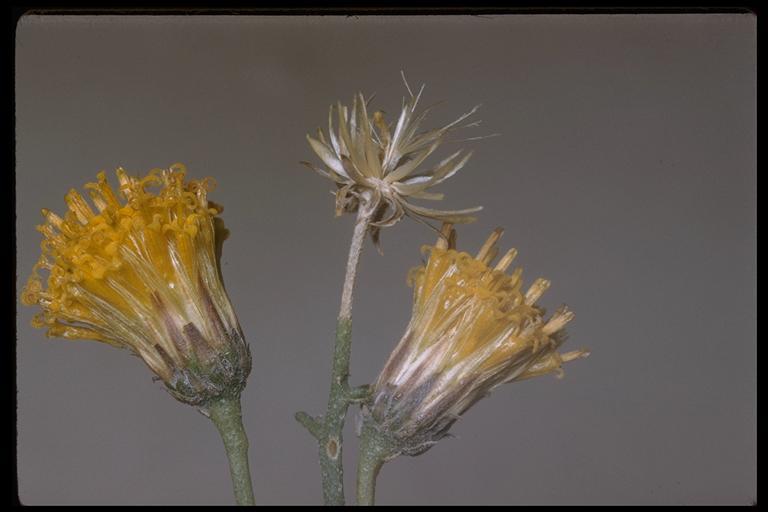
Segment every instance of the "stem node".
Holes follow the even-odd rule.
[[[374,209],[369,200],[361,200],[359,207],[349,252],[338,320],[334,347],[331,384],[326,413],[322,418],[316,419],[303,412],[296,413],[296,419],[317,439],[318,443],[324,503],[328,505],[345,505],[343,482],[343,458],[342,454],[343,442],[342,434],[347,411],[350,404],[359,400],[361,396],[359,388],[351,390],[348,383],[351,348],[351,333],[352,323],[351,316],[353,292],[359,259],[364,241]]]
[[[311,416],[307,413],[303,411],[295,413],[295,419],[303,426],[308,430],[310,434],[318,440],[322,438],[324,434],[324,430],[322,422]]]

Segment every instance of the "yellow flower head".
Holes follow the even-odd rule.
[[[405,214],[419,220],[432,219],[455,223],[467,223],[475,220],[472,214],[478,212],[482,207],[451,211],[431,209],[413,204],[412,199],[441,200],[445,195],[428,191],[457,173],[470,158],[471,152],[458,151],[427,169],[420,168],[423,162],[444,142],[446,135],[476,111],[478,106],[447,125],[427,131],[418,131],[430,108],[417,113],[416,109],[424,87],[414,96],[408,87],[410,98],[404,102],[396,123],[386,123],[383,112],[377,111],[369,116],[367,108],[368,103],[360,92],[353,100],[351,109],[339,102],[334,111],[334,106],[330,107],[328,123],[328,140],[319,128],[317,138],[307,135],[308,142],[327,168],[318,168],[307,162],[302,162],[322,176],[335,182],[337,186],[336,199],[336,215],[357,211],[362,202],[373,211],[370,227],[374,242],[378,243],[379,228],[395,225]],[[338,128],[334,131],[334,117],[337,117]]]
[[[391,355],[374,386],[372,402],[364,411],[366,421],[371,422],[381,431],[394,438],[404,453],[413,455],[423,452],[445,435],[452,424],[474,403],[499,385],[552,372],[561,373],[561,363],[589,355],[582,350],[560,354],[557,350],[565,340],[563,326],[574,317],[564,306],[549,319],[544,321],[544,311],[534,303],[549,286],[549,280],[537,279],[524,293],[521,280],[522,268],[506,273],[516,254],[515,249],[509,250],[492,268],[491,264],[498,252],[496,244],[502,232],[500,228],[493,232],[476,256],[455,250],[455,231],[446,223],[436,245],[425,248],[430,252],[427,263],[410,271],[409,281],[414,287],[414,303],[411,320],[403,337]]]
[[[118,168],[119,195],[108,184],[105,173],[98,173],[97,182],[85,184],[95,209],[74,189],[65,196],[69,208],[63,218],[47,210],[42,211],[46,222],[37,228],[43,235],[42,254],[22,293],[22,303],[38,306],[43,310],[34,317],[33,326],[47,329],[47,336],[96,340],[127,349],[140,356],[177,399],[196,406],[220,395],[241,390],[250,371],[251,359],[250,352],[222,283],[219,264],[220,250],[226,231],[217,215],[223,209],[206,199],[212,184],[210,180],[184,182],[186,171],[183,165],[177,164],[166,170],[155,169],[142,178],[131,177]],[[41,268],[49,272],[45,283],[38,273]]]

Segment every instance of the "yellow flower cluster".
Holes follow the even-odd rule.
[[[556,337],[552,336],[574,317],[564,306],[545,324],[542,319],[542,309],[534,304],[550,285],[550,281],[539,277],[523,295],[522,288],[522,268],[518,267],[510,275],[505,272],[517,254],[517,249],[510,249],[493,268],[489,266],[498,253],[496,243],[503,232],[500,228],[492,233],[476,256],[453,249],[454,239],[440,239],[437,245],[428,249],[430,256],[426,266],[415,267],[409,275],[409,284],[414,287],[414,300],[415,314],[425,322],[423,329],[425,334],[442,332],[448,325],[462,323],[465,328],[456,333],[451,357],[444,361],[447,366],[465,360],[487,347],[495,348],[482,362],[481,369],[491,370],[523,353],[540,354],[543,350],[547,365],[536,365],[536,373],[545,367],[554,370],[559,368],[561,356],[551,349],[556,348]],[[440,340],[427,335],[420,338],[417,350],[424,350]],[[565,357],[569,360],[576,353],[568,353]],[[527,371],[517,377],[530,376]],[[473,321],[463,324],[464,317]]]
[[[250,357],[233,309],[224,290],[219,270],[218,255],[225,231],[217,216],[222,209],[206,199],[212,183],[208,180],[185,182],[186,169],[179,163],[165,170],[155,169],[142,178],[131,177],[120,168],[117,172],[120,193],[115,193],[102,171],[96,182],[85,184],[95,209],[74,189],[65,196],[68,209],[63,218],[48,210],[42,210],[46,222],[37,228],[43,234],[42,255],[22,293],[22,302],[41,307],[32,324],[46,329],[48,336],[97,340],[133,350],[169,387],[183,395],[199,393],[208,387],[189,375],[188,369],[212,364],[223,353],[243,362],[242,367],[250,370]],[[49,273],[46,284],[37,272],[46,269]]]
[[[546,279],[537,279],[527,291],[522,291],[522,268],[517,268],[510,275],[506,271],[516,257],[516,250],[511,249],[492,267],[492,262],[498,253],[496,244],[502,233],[500,228],[493,232],[476,256],[455,250],[455,230],[446,223],[436,245],[424,248],[430,253],[427,264],[411,270],[408,282],[414,286],[414,303],[411,321],[404,336],[393,352],[375,384],[370,412],[375,422],[384,430],[411,445],[404,452],[420,453],[445,434],[452,423],[470,406],[500,384],[561,370],[561,363],[588,355],[587,351],[579,350],[561,354],[557,350],[566,339],[561,330],[574,315],[563,306],[548,321],[543,320],[544,311],[535,303],[550,284]]]

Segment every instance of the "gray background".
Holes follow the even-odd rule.
[[[254,369],[243,397],[256,497],[259,503],[319,503],[320,487],[314,442],[292,418],[297,409],[320,412],[326,400],[332,339],[352,218],[334,219],[330,184],[297,163],[314,157],[303,136],[326,122],[328,105],[340,99],[348,103],[355,91],[377,92],[374,106],[396,114],[403,94],[400,69],[414,86],[426,81],[425,104],[444,99],[428,126],[452,119],[480,102],[482,124],[466,136],[501,132],[502,136],[462,144],[477,151],[467,167],[443,186],[445,207],[486,206],[478,223],[459,230],[459,248],[474,251],[495,225],[507,227],[501,248],[518,247],[527,282],[544,275],[554,283],[541,302],[550,309],[566,301],[576,313],[567,347],[590,347],[593,357],[567,365],[565,380],[546,377],[506,386],[476,405],[454,428],[455,436],[418,458],[401,457],[383,468],[377,493],[381,504],[676,504],[749,503],[756,498],[756,210],[755,17],[747,15],[538,16],[452,17],[25,17],[17,31],[17,224],[19,285],[23,284],[39,252],[39,208],[64,211],[63,193],[121,165],[136,173],[182,161],[193,177],[214,176],[220,185],[211,198],[225,206],[224,219],[232,233],[224,248],[223,275],[254,355]],[[28,325],[34,309],[18,306],[18,476],[23,503],[134,504],[232,504],[226,459],[213,425],[192,408],[173,401],[138,360],[103,344],[49,340]],[[372,382],[407,323],[412,302],[404,274],[419,261],[419,245],[435,240],[431,231],[406,220],[383,233],[384,257],[365,244],[355,308],[352,383]],[[356,443],[350,414],[346,451],[348,495],[353,496]]]

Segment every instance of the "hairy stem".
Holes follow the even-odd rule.
[[[349,403],[346,396],[349,363],[351,343],[351,321],[347,319],[340,319],[338,323],[335,343],[331,389],[324,419],[324,434],[318,439],[324,504],[329,505],[345,505],[345,500],[343,482],[343,461],[342,456],[343,428]]]
[[[205,411],[220,432],[228,458],[235,497],[238,505],[255,505],[249,466],[248,457],[248,440],[242,424],[240,397],[238,395],[219,398],[204,407]]]
[[[345,505],[343,478],[343,459],[342,455],[343,429],[349,404],[365,397],[365,388],[350,389],[348,380],[351,350],[352,306],[353,294],[359,258],[372,214],[372,209],[367,201],[361,201],[359,208],[349,252],[334,345],[331,384],[326,414],[319,418],[314,418],[303,412],[297,413],[296,418],[318,441],[324,504],[329,505]]]
[[[362,203],[359,208],[348,255],[345,279],[343,287],[340,309],[338,319],[340,323],[344,320],[351,321],[351,317],[353,294],[358,264],[361,253],[364,240],[369,226],[370,218],[373,212],[367,203]]]
[[[375,489],[377,476],[384,462],[382,458],[375,458],[370,456],[366,457],[361,456],[358,467],[357,482],[357,504],[363,506],[371,506],[375,504]]]
[[[393,440],[381,434],[372,425],[365,423],[361,431],[360,438],[357,478],[357,505],[375,505],[375,494],[376,480],[379,472],[384,463],[398,453],[396,445]]]

